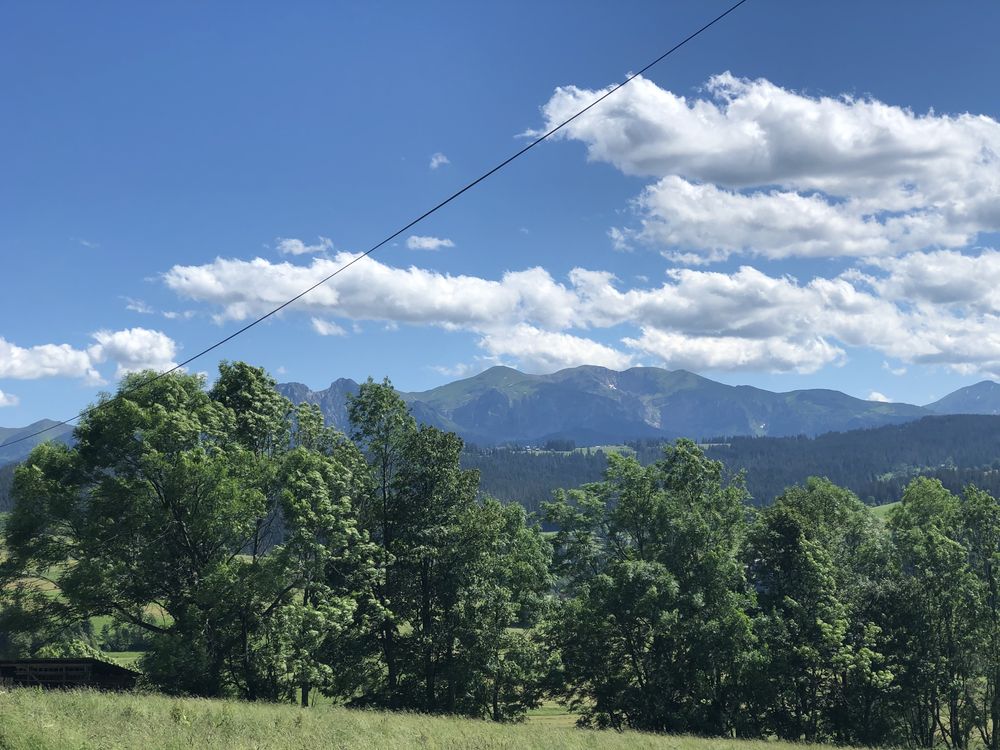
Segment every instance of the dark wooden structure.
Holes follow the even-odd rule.
[[[50,659],[34,659],[0,660],[0,684],[29,687],[34,686],[51,689],[92,688],[103,690],[122,691],[134,688],[138,679],[142,675],[136,671],[92,658],[52,658]]]

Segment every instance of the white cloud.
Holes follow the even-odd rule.
[[[4,407],[15,406],[19,405],[19,399],[16,395],[3,392],[5,391],[0,390],[0,408]]]
[[[899,258],[886,258],[871,261],[872,265],[887,272],[887,277],[879,279],[869,276],[865,278],[884,296],[937,305],[961,305],[977,312],[1000,313],[1000,250],[984,250],[976,255],[965,255],[956,251],[942,251],[912,254]]]
[[[839,362],[845,357],[843,350],[819,337],[784,338],[778,336],[756,339],[728,336],[696,336],[644,327],[640,338],[624,338],[626,345],[650,355],[667,367],[694,370],[740,370],[811,373],[826,365]]]
[[[444,274],[412,266],[405,269],[382,264],[370,256],[296,303],[297,310],[349,319],[439,325],[448,328],[478,329],[531,319],[550,327],[565,327],[574,316],[573,294],[540,267],[505,274],[499,282],[472,276]],[[222,258],[201,266],[175,266],[163,276],[168,287],[186,298],[221,306],[220,320],[243,320],[274,308],[358,256],[341,252],[332,259],[316,258],[307,266],[272,262],[259,258],[249,261]]]
[[[872,256],[897,253],[930,245],[964,245],[971,237],[965,233],[949,233],[942,216],[917,214],[887,218],[881,221],[860,214],[848,204],[834,204],[817,194],[804,195],[791,191],[774,190],[747,194],[723,189],[710,184],[696,184],[676,176],[668,176],[645,189],[635,203],[640,219],[640,229],[612,228],[609,232],[618,250],[630,237],[661,248],[697,248],[710,261],[720,260],[732,253],[756,254],[774,258],[790,257]]]
[[[434,170],[444,165],[450,164],[450,161],[446,155],[440,152],[436,152],[431,157],[429,167]]]
[[[613,369],[624,369],[630,366],[633,360],[631,355],[589,339],[559,332],[545,331],[530,325],[522,324],[510,329],[488,334],[481,339],[480,346],[494,356],[511,356],[516,358],[528,372],[549,372],[564,368],[587,364],[603,366]]]
[[[173,367],[177,347],[174,341],[164,333],[143,328],[133,328],[116,331],[101,330],[93,334],[95,343],[85,349],[78,349],[68,344],[46,344],[29,347],[20,347],[0,337],[0,378],[19,379],[36,379],[46,377],[62,377],[81,378],[92,385],[105,382],[96,366],[107,361],[117,363],[116,378],[130,371],[149,368],[161,370]]]
[[[749,252],[775,257],[896,255],[914,250],[963,247],[981,232],[1000,230],[1000,123],[984,115],[918,115],[905,108],[870,99],[810,97],[762,80],[745,80],[726,73],[709,79],[705,96],[687,99],[640,78],[561,130],[556,136],[585,142],[590,160],[609,162],[625,173],[657,178],[635,202],[640,227],[619,229],[676,255],[677,250],[718,259],[728,253]],[[572,87],[558,88],[543,108],[546,130],[603,93]]]
[[[892,374],[896,376],[901,376],[906,374],[907,370],[906,366],[894,367],[885,361],[882,364],[882,368],[886,370]]]
[[[454,247],[454,242],[449,239],[430,236],[420,236],[412,235],[407,238],[406,243],[407,248],[413,250],[437,250],[443,247],[449,248]]]
[[[468,362],[458,363],[452,366],[440,365],[433,365],[428,368],[433,371],[450,378],[464,378],[471,377],[493,366],[504,364],[503,360],[498,357],[490,356],[480,356],[474,358],[474,362]]]
[[[627,252],[632,250],[631,241],[635,233],[627,229],[623,229],[616,227],[611,227],[607,233],[610,240],[611,240],[613,249],[619,252]]]
[[[877,391],[871,391],[867,397],[867,400],[878,402],[889,403],[892,401],[888,397],[881,393]]]
[[[332,250],[334,246],[332,240],[326,237],[320,236],[316,244],[310,245],[305,244],[302,240],[293,238],[277,238],[277,248],[282,254],[295,256],[305,254],[320,253],[324,253]]]
[[[126,305],[126,309],[135,312],[142,314],[152,314],[156,311],[144,301],[140,299],[136,299],[129,297],[125,297]]]
[[[162,371],[172,368],[176,364],[173,360],[177,352],[176,342],[162,332],[137,327],[111,332],[104,329],[93,334],[96,343],[87,350],[92,363],[100,363],[109,360],[117,363],[116,377],[120,377],[127,373],[147,369]]]
[[[375,321],[387,325],[427,325],[475,334],[480,346],[491,356],[513,358],[532,369],[588,361],[623,366],[639,360],[692,369],[784,371],[810,372],[846,361],[852,349],[873,350],[894,363],[894,373],[912,364],[940,364],[958,372],[1000,373],[1000,304],[992,295],[992,250],[976,262],[953,264],[960,273],[944,293],[917,272],[923,267],[949,266],[948,256],[920,252],[897,259],[880,259],[832,277],[819,276],[801,282],[790,276],[771,276],[749,265],[727,273],[686,268],[670,269],[661,285],[625,286],[611,273],[577,268],[561,283],[540,267],[505,273],[498,279],[446,274],[418,267],[398,268],[367,258],[300,301],[295,308],[321,320]],[[183,297],[218,306],[219,320],[242,320],[269,310],[357,256],[341,253],[332,259],[316,258],[308,265],[220,259],[201,266],[176,266],[165,274],[166,284]],[[619,327],[621,349],[594,340],[587,331]]]
[[[0,337],[0,378],[23,379],[33,379],[56,376],[83,378],[92,383],[101,382],[100,374],[95,370],[90,356],[87,351],[76,349],[68,344],[45,344],[24,348],[11,343]]]
[[[311,325],[315,332],[322,336],[346,336],[347,332],[344,328],[334,322],[320,318],[314,317],[311,320]]]

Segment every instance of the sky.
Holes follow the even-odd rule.
[[[400,390],[421,391],[502,363],[536,374],[584,364],[684,368],[717,380],[778,390],[834,388],[861,398],[926,403],[981,379],[1000,379],[1000,49],[995,41],[1000,5],[991,0],[809,3],[753,0],[534,150],[303,300],[188,367],[212,375],[220,358],[263,365],[277,379],[322,388],[337,378],[389,377]],[[0,14],[0,426],[71,417],[130,370],[171,367],[315,283],[583,106],[729,6],[718,2],[580,2],[4,3]]]

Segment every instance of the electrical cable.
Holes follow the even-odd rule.
[[[111,398],[86,409],[74,416],[37,431],[0,444],[2,448],[19,443],[75,421],[120,398],[126,397],[177,371],[242,334],[286,308],[415,226],[532,149],[562,129],[675,52],[733,12],[749,0],[740,0],[725,11],[689,35],[636,72],[630,75],[575,113],[437,204],[314,284],[288,300],[211,345],[172,367],[140,383],[120,391]]]

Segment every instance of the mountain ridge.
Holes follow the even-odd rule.
[[[917,405],[862,400],[832,389],[809,389],[774,392],[750,386],[729,386],[685,370],[639,367],[618,371],[589,364],[540,376],[501,366],[424,391],[400,393],[419,421],[456,432],[468,441],[486,444],[542,442],[558,438],[593,444],[640,438],[713,437],[723,435],[772,436],[811,435],[905,422],[939,413]],[[358,392],[357,382],[340,378],[324,391],[312,391],[300,383],[279,384],[279,390],[293,401],[319,404],[330,424],[346,429],[346,394]]]
[[[924,407],[936,413],[941,414],[971,414],[994,415],[1000,414],[1000,384],[993,381],[985,380],[972,385],[961,388]]]
[[[500,365],[428,390],[400,393],[418,421],[460,434],[466,441],[486,445],[509,443],[536,444],[553,439],[571,439],[584,446],[647,438],[672,439],[683,436],[700,439],[723,436],[809,436],[908,422],[925,416],[955,414],[1000,414],[1000,383],[985,381],[959,389],[928,405],[867,401],[830,389],[804,389],[776,392],[746,385],[727,385],[686,370],[638,366],[619,371],[592,365],[584,365],[546,374],[531,374]],[[299,382],[280,383],[277,389],[294,403],[317,403],[329,424],[345,431],[348,427],[347,398],[361,387],[351,378],[336,378],[326,389],[314,390]],[[71,442],[71,427],[65,426],[27,441],[6,445],[19,437],[55,424],[54,420],[41,420],[24,427],[0,427],[0,465],[23,459],[35,444],[47,438]]]

